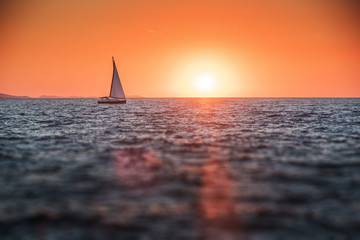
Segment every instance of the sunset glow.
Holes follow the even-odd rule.
[[[171,82],[176,95],[187,97],[214,97],[233,96],[237,93],[242,92],[238,85],[244,82],[240,66],[236,70],[227,56],[213,53],[202,53],[198,51],[202,54],[197,56],[185,55],[180,62],[172,74]]]
[[[218,97],[360,97],[360,32],[358,11],[360,4],[353,0],[277,1],[260,0],[256,1],[236,1],[232,0],[218,1],[159,1],[64,1],[26,0],[21,2],[3,1],[0,6],[0,92],[35,97],[42,95],[75,96],[103,96],[108,93],[112,70],[111,55],[115,58],[122,83],[127,95],[138,95],[146,97],[199,97],[203,96]],[[195,80],[202,74],[211,75],[212,81]]]
[[[0,184],[0,224],[0,239],[53,240],[114,240],[118,239],[167,240],[190,240],[355,239],[360,235],[360,203],[359,198],[360,174],[360,0],[4,0],[0,0]]]

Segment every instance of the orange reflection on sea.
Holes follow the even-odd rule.
[[[207,240],[218,239],[226,240],[241,239],[241,229],[240,223],[236,215],[236,206],[234,200],[234,184],[225,162],[221,160],[212,160],[207,161],[201,169],[202,175],[202,179],[199,202],[199,213],[202,238]]]
[[[138,148],[123,148],[125,149],[118,150],[114,156],[115,161],[114,162],[117,177],[120,179],[121,184],[129,188],[133,188],[146,187],[154,184],[159,177],[160,173],[163,163],[160,159],[155,152],[148,149]]]

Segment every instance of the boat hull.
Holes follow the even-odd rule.
[[[101,98],[98,100],[98,104],[126,104],[126,99],[122,99],[110,98]]]

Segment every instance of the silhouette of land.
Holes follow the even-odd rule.
[[[26,96],[19,96],[6,94],[0,93],[0,98],[3,99],[25,99],[30,98],[32,97]]]

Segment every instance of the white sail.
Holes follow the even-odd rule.
[[[114,58],[113,61],[113,75],[111,87],[110,93],[110,97],[116,98],[120,98],[125,99],[125,95],[121,84],[120,80],[115,63]]]

